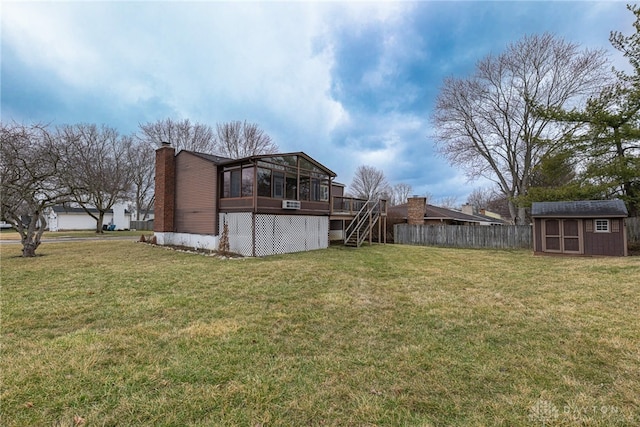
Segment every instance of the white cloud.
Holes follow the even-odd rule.
[[[278,117],[285,123],[303,128],[309,132],[327,134],[349,116],[340,103],[330,97],[332,53],[329,49],[313,52],[313,39],[326,29],[322,19],[329,9],[311,4],[213,3],[153,3],[55,3],[10,3],[3,12],[3,32],[6,40],[29,66],[50,74],[76,90],[103,94],[109,101],[129,106],[157,97],[183,116],[210,122],[249,118],[253,115],[265,114]]]
[[[570,41],[608,48],[608,31],[616,29],[631,34],[633,17],[621,3],[591,3],[570,19],[549,13],[567,6],[550,2],[537,4],[475,3],[463,8],[443,2],[73,2],[10,2],[2,2],[2,48],[24,64],[3,65],[3,69],[24,70],[46,77],[37,88],[50,97],[63,96],[70,120],[85,121],[84,111],[73,110],[73,100],[84,99],[83,108],[97,99],[107,118],[121,121],[109,125],[135,129],[138,119],[152,121],[171,115],[213,125],[228,120],[250,120],[262,126],[285,151],[304,151],[338,173],[340,182],[350,183],[354,170],[362,163],[382,169],[393,183],[410,181],[416,192],[428,191],[439,197],[471,187],[462,173],[449,168],[444,160],[434,157],[427,127],[428,106],[444,74],[468,72],[474,61],[493,49],[500,52],[509,38],[515,38],[529,23],[542,31],[555,31]],[[370,42],[376,56],[366,65],[355,63],[349,58],[351,45],[344,41]],[[34,110],[21,100],[12,104],[3,100],[3,111],[24,115]],[[345,69],[356,78],[334,80],[336,71]],[[514,18],[522,20],[522,26],[507,26]],[[535,20],[538,14],[556,19]],[[89,117],[100,122],[100,111]],[[32,82],[25,80],[18,83],[28,88]],[[14,91],[16,98],[30,90]],[[337,60],[351,61],[346,67]],[[372,33],[380,38],[367,39]]]
[[[33,67],[42,69],[43,72],[52,72],[58,77],[68,82],[74,82],[85,81],[84,76],[94,76],[97,70],[101,69],[100,55],[93,49],[86,45],[81,34],[78,30],[72,16],[64,13],[62,9],[57,9],[53,3],[9,3],[3,4],[2,35],[6,42],[14,46],[24,62]]]

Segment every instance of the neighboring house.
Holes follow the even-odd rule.
[[[388,215],[396,223],[408,222],[409,218],[409,213],[411,209],[417,217],[422,217],[424,225],[477,225],[481,226],[498,225],[504,225],[508,224],[496,214],[490,215],[477,213],[473,213],[471,206],[467,205],[463,206],[463,211],[435,206],[426,203],[426,198],[418,197],[414,197],[409,199],[407,203],[390,207],[388,209]]]
[[[49,231],[78,230],[95,230],[96,226],[96,220],[87,213],[84,209],[77,207],[53,206],[48,213],[47,224]],[[130,228],[131,215],[129,211],[125,209],[125,204],[116,204],[113,208],[104,213],[103,225],[109,226],[113,223],[114,229],[121,230]],[[95,209],[89,209],[93,214],[97,216],[99,212]]]
[[[329,243],[330,220],[339,221],[339,209],[334,209],[333,204],[344,205],[344,198],[333,194],[340,192],[340,184],[333,185],[334,172],[302,152],[253,156],[240,159],[232,159],[184,150],[175,155],[175,149],[165,142],[156,152],[156,175],[154,232],[158,244],[183,246],[216,250],[226,226],[230,251],[246,256],[261,256],[326,248]],[[344,217],[353,219],[355,214],[348,214]]]
[[[531,210],[531,214],[533,221],[534,253],[539,254],[604,255],[609,256],[627,256],[627,241],[625,219],[628,215],[624,202],[616,199],[612,200],[549,202],[533,202]]]
[[[147,212],[146,211],[146,217],[144,212],[142,212],[140,214],[140,221],[151,221],[155,218],[154,210],[152,209]],[[132,220],[136,220],[136,218],[135,209],[133,213],[132,211]],[[145,216],[144,219],[141,217]]]

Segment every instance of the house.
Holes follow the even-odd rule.
[[[76,230],[95,230],[97,221],[82,208],[78,207],[55,206],[48,210],[47,216],[48,228],[51,231]],[[115,229],[121,230],[130,228],[131,214],[126,208],[124,204],[116,204],[113,208],[106,211],[104,216],[103,223],[105,225],[113,224]],[[98,216],[98,209],[88,209],[96,216]]]
[[[332,184],[337,174],[302,152],[250,156],[242,159],[231,159],[213,155],[184,150],[176,154],[170,144],[164,143],[156,152],[156,175],[154,233],[158,244],[183,246],[215,250],[219,245],[221,235],[226,231],[231,251],[246,256],[261,256],[326,248],[329,244],[330,222],[335,221],[333,228],[339,228],[342,211],[334,206],[355,206],[356,201],[338,195],[341,186]],[[358,237],[373,229],[373,220],[364,218],[359,224],[365,224],[365,228],[358,228]],[[358,212],[344,212],[347,227],[352,224]]]
[[[470,205],[464,205],[462,211],[458,210],[435,206],[426,203],[426,198],[422,197],[413,197],[408,199],[407,203],[390,207],[388,209],[388,215],[395,223],[408,222],[411,212],[416,219],[416,223],[427,225],[476,225],[480,226],[499,225],[504,225],[508,223],[501,219],[499,215],[474,213]]]
[[[603,255],[610,256],[627,256],[627,241],[625,219],[628,215],[627,210],[623,201],[617,199],[611,200],[571,201],[559,202],[536,202],[532,204],[531,214],[533,221],[534,253],[539,254]]]

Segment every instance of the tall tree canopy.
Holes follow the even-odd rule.
[[[536,104],[553,109],[578,104],[599,89],[606,80],[606,57],[603,50],[580,50],[578,46],[548,34],[528,36],[508,46],[505,52],[496,56],[490,55],[478,62],[475,73],[468,78],[448,78],[444,83],[436,102],[435,112],[432,118],[436,133],[436,144],[440,152],[451,164],[463,167],[469,178],[485,177],[493,181],[509,201],[509,210],[513,220],[521,224],[525,222],[525,208],[516,204],[517,197],[526,194],[531,184],[532,173],[545,154],[557,148],[562,140],[575,130],[575,125],[556,122],[549,118],[534,114]]]
[[[625,201],[631,216],[640,216],[640,9],[636,6],[627,6],[636,17],[635,26],[636,32],[628,37],[617,31],[611,32],[610,43],[628,59],[633,72],[629,74],[619,71],[615,72],[616,80],[602,89],[598,95],[591,98],[583,110],[558,108],[539,107],[540,116],[579,126],[576,132],[566,140],[566,149],[574,153],[574,157],[580,161],[582,166],[579,181],[586,184],[579,186],[574,182],[560,189],[570,198],[584,198],[584,188],[589,189],[594,197],[619,197]]]
[[[362,165],[357,168],[351,184],[349,187],[349,193],[356,197],[367,200],[374,200],[380,198],[387,198],[391,191],[391,190],[383,171],[372,166]]]
[[[412,186],[408,184],[404,183],[399,183],[390,187],[389,201],[389,205],[392,206],[398,205],[406,203],[409,197],[412,193]]]
[[[133,138],[129,138],[130,143],[127,147],[126,157],[131,169],[131,197],[135,206],[137,220],[145,220],[153,207],[155,199],[155,153],[154,148],[147,143]]]
[[[237,121],[232,121],[216,125],[215,146],[215,154],[225,157],[236,159],[263,154],[273,154],[278,152],[279,148],[272,140],[270,136],[263,131],[257,124]]]
[[[139,125],[138,139],[152,146],[160,147],[163,142],[168,142],[175,148],[176,152],[183,149],[193,151],[207,153],[213,153],[215,146],[215,135],[213,130],[209,125],[198,123],[192,123],[189,119],[177,120],[167,118],[165,119]]]
[[[60,178],[63,167],[54,145],[54,140],[46,127],[38,125],[0,124],[0,177],[1,209],[2,218],[11,223],[20,234],[23,247],[23,257],[32,257],[36,255],[36,249],[40,246],[41,238],[47,224],[46,213],[48,208],[69,200],[69,191]]]
[[[72,195],[72,201],[78,204],[92,217],[96,220],[96,232],[101,233],[105,213],[117,203],[127,200],[131,184],[132,169],[127,157],[127,148],[132,144],[131,137],[123,137],[113,128],[91,124],[64,125],[57,129],[57,142],[56,146],[64,169],[59,172],[60,178]]]

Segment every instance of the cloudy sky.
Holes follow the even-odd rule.
[[[625,60],[609,46],[608,37],[612,29],[632,34],[633,16],[621,1],[593,2],[262,2],[164,1],[54,2],[2,1],[1,8],[1,117],[3,121],[107,124],[125,134],[136,132],[139,124],[167,118],[184,119],[211,125],[232,120],[245,120],[259,124],[285,152],[303,151],[337,173],[339,182],[349,185],[359,164],[382,169],[391,184],[411,184],[414,194],[430,194],[435,200],[454,197],[461,205],[474,188],[487,186],[487,182],[467,182],[463,171],[454,169],[435,153],[429,119],[444,77],[469,75],[480,58],[502,52],[507,44],[528,35],[548,32],[585,47],[610,49],[612,63],[622,66]]]

